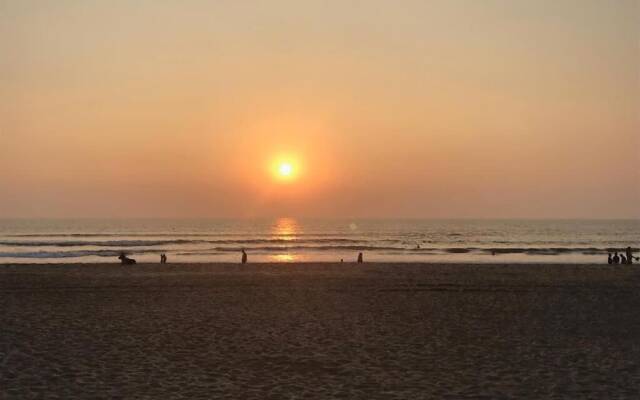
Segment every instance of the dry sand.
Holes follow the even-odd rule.
[[[251,264],[247,266],[216,264],[118,266],[114,265],[68,265],[0,266],[0,399],[56,398],[243,399],[288,399],[557,398],[640,398],[640,266],[546,265],[346,264]]]

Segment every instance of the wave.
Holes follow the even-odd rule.
[[[280,243],[284,244],[289,243],[306,243],[310,244],[317,243],[362,243],[366,240],[360,240],[341,238],[300,239],[280,239],[243,239],[239,240],[233,239],[207,240],[174,239],[168,240],[116,240],[94,241],[73,241],[75,240],[61,241],[57,240],[51,241],[0,241],[0,246],[29,247],[41,247],[45,246],[60,247],[76,247],[85,246],[108,247],[132,247],[151,246],[174,245],[203,244],[259,244]]]
[[[341,250],[364,251],[404,251],[408,249],[401,247],[382,246],[362,245],[330,245],[328,246],[265,246],[243,247],[239,246],[237,247],[216,247],[209,249],[203,250],[204,252],[208,251],[223,252],[239,252],[243,249],[250,251],[271,251],[275,252],[290,251],[324,251]],[[190,254],[196,254],[197,252]]]
[[[95,257],[110,257],[108,258],[116,257],[122,253],[120,251],[110,250],[79,250],[77,251],[47,251],[25,252],[0,252],[0,258],[25,258],[48,259],[66,258]],[[145,253],[154,253],[157,251],[141,251],[136,254]]]
[[[402,251],[405,249],[398,247],[374,246],[338,245],[330,246],[256,246],[250,247],[232,246],[221,246],[203,250],[187,251],[174,250],[173,254],[185,256],[190,255],[205,255],[222,254],[240,252],[243,248],[250,252],[272,252],[295,251],[337,251],[341,250],[360,251]],[[79,250],[57,251],[12,252],[0,252],[0,258],[69,258],[94,256],[103,257],[117,257],[123,250],[111,250],[103,249],[101,250]],[[128,255],[161,253],[168,251],[159,249],[134,249],[136,250],[126,251]]]
[[[161,240],[157,241],[149,240],[125,240],[103,241],[0,241],[0,245],[4,246],[25,247],[41,247],[45,246],[60,247],[98,246],[107,247],[128,247],[151,246],[174,244],[185,244],[203,242],[205,241],[181,240]]]
[[[120,233],[39,233],[17,234],[10,234],[4,235],[5,237],[20,238],[62,238],[66,237],[79,238],[88,237],[86,238],[101,237],[216,237],[220,236],[231,237],[239,237],[256,236],[271,237],[275,236],[280,237],[333,237],[337,235],[346,236],[371,235],[366,233],[345,232],[323,233],[320,232],[316,233],[309,232],[305,233],[267,233],[245,232],[220,232],[186,233],[176,232],[172,233],[166,232],[131,233],[124,232]]]
[[[586,247],[548,247],[544,248],[536,247],[513,247],[509,248],[467,248],[466,251],[462,251],[462,249],[446,249],[447,252],[464,252],[477,251],[492,254],[519,254],[542,255],[555,255],[573,253],[577,254],[592,255],[604,254],[616,252],[623,252],[625,249],[606,247],[608,248]],[[637,252],[640,250],[633,247],[632,252]]]
[[[243,249],[250,251],[267,252],[324,251],[339,251],[343,250],[356,251],[390,252],[420,254],[436,254],[440,253],[451,254],[477,253],[486,254],[515,254],[548,255],[567,254],[572,253],[590,255],[607,254],[608,252],[623,251],[619,249],[587,247],[545,248],[488,248],[466,247],[444,248],[412,248],[389,246],[359,245],[333,245],[329,246],[266,246],[244,247],[229,247],[221,246],[203,250],[185,251],[176,254],[183,255],[199,255],[216,254],[228,252],[239,252]],[[633,252],[638,252],[640,249],[632,249]]]

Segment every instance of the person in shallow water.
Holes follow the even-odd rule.
[[[363,254],[361,251],[358,255],[357,259],[357,263],[363,263]]]
[[[608,253],[608,264],[613,264],[612,254],[610,253]]]
[[[620,257],[619,257],[617,252],[615,252],[612,260],[613,262],[613,264],[619,264],[620,260]]]
[[[627,264],[627,259],[624,254],[621,254],[620,257],[620,263],[623,264]]]
[[[242,254],[241,261],[242,264],[246,264],[247,262],[247,254],[244,249],[241,250]]]

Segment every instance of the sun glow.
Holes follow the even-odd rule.
[[[293,172],[293,168],[291,164],[289,163],[281,163],[278,169],[279,174],[284,177],[286,177],[291,176]]]
[[[291,182],[295,180],[299,177],[300,171],[299,166],[297,162],[288,157],[284,158],[279,158],[273,161],[271,168],[272,174],[277,181],[284,182]]]

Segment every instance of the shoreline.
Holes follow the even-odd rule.
[[[100,267],[115,266],[120,266],[130,268],[157,266],[161,267],[196,266],[237,266],[242,267],[265,266],[310,266],[319,265],[368,266],[405,265],[411,266],[458,265],[481,266],[543,266],[554,265],[577,266],[604,266],[608,267],[635,266],[640,268],[640,262],[635,262],[632,264],[609,264],[605,263],[574,262],[554,261],[546,262],[516,261],[494,262],[486,262],[476,261],[472,262],[458,261],[448,261],[367,261],[363,263],[358,263],[355,261],[334,262],[336,261],[277,261],[251,262],[244,264],[237,262],[212,261],[214,262],[200,261],[178,262],[168,262],[164,264],[157,262],[141,262],[131,265],[123,265],[119,262],[48,262],[36,263],[32,262],[18,263],[0,263],[0,268],[11,266],[96,266]]]

